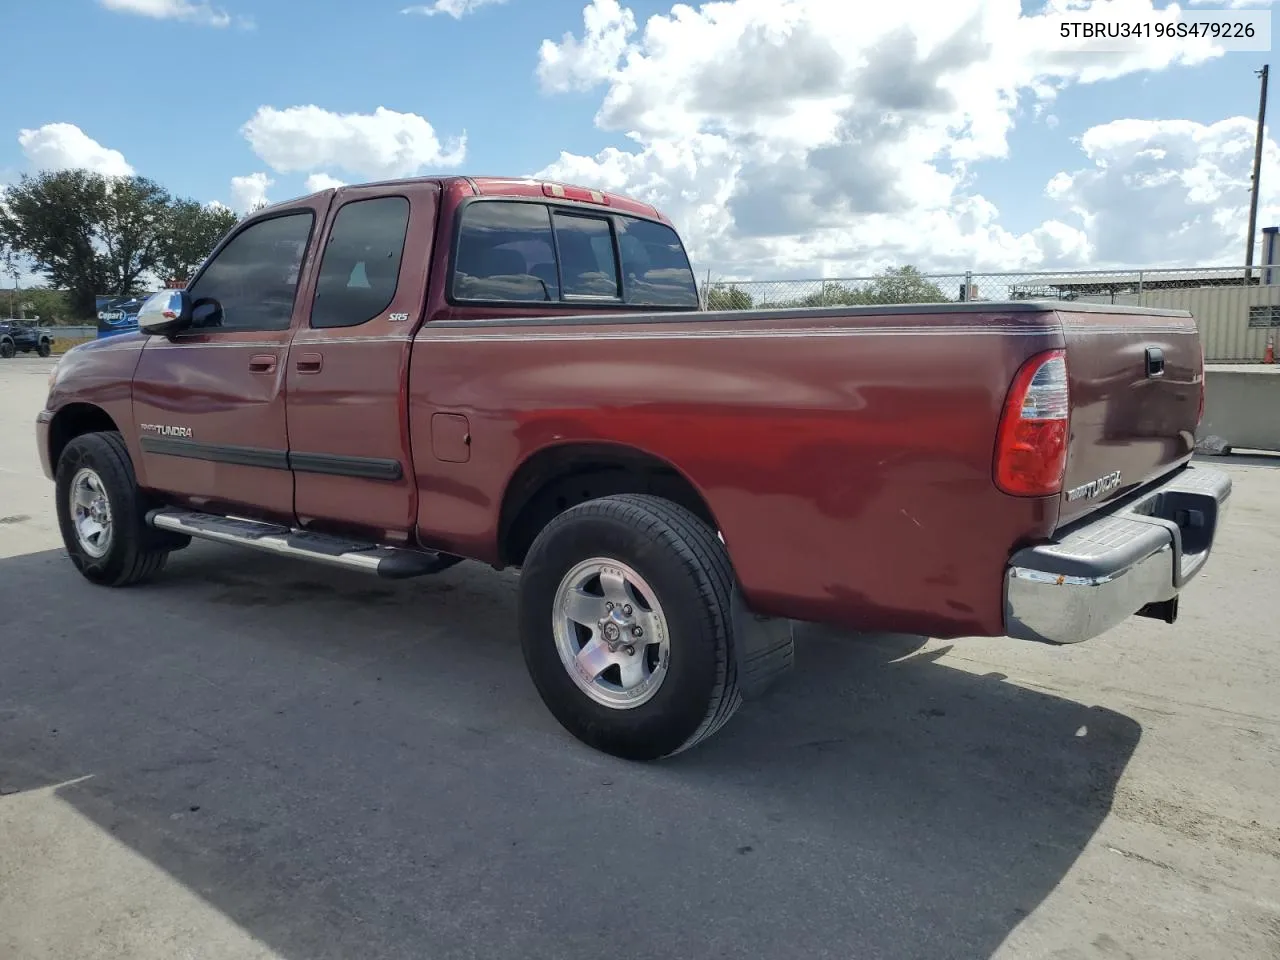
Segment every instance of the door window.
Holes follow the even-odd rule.
[[[340,209],[334,221],[322,259],[311,316],[312,328],[334,328],[360,325],[380,315],[393,301],[397,288],[410,211],[409,201],[403,197],[382,197],[348,203]]]
[[[212,298],[220,308],[212,306],[197,307],[192,328],[246,331],[270,331],[287,329],[290,325],[299,276],[314,218],[309,210],[257,221],[235,235],[201,274],[190,289],[192,300]]]

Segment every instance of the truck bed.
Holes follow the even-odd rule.
[[[1041,301],[759,311],[435,320],[419,329],[412,354],[409,415],[419,487],[419,532],[424,543],[502,563],[493,505],[502,502],[509,478],[547,448],[625,445],[677,470],[693,484],[710,507],[753,608],[775,615],[950,636],[1002,631],[1002,572],[1013,549],[1048,538],[1061,520],[1097,507],[1098,500],[1066,505],[1060,496],[1019,498],[1000,492],[992,482],[993,444],[1006,393],[1021,363],[1039,352],[1066,347],[1083,416],[1078,430],[1073,416],[1068,475],[1073,482],[1111,463],[1137,481],[1173,468],[1191,449],[1178,433],[1182,409],[1193,415],[1191,355],[1195,326],[1185,314],[1129,308],[1096,309]],[[1168,349],[1167,390],[1133,399],[1132,350],[1121,369],[1105,369],[1106,338],[1148,334]],[[433,455],[442,413],[464,417],[472,435],[467,463],[443,462]],[[1177,423],[1172,438],[1155,433]]]

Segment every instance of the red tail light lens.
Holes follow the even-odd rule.
[[[1065,350],[1053,350],[1033,356],[1019,370],[1008,393],[998,431],[994,473],[996,486],[1006,493],[1019,496],[1042,496],[1054,494],[1061,490],[1066,461],[1070,411]]]

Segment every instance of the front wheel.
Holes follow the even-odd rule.
[[[15,344],[11,341],[6,340],[4,341],[0,341],[0,358],[9,359],[13,357],[16,351]]]
[[[52,346],[50,342],[46,341],[43,341],[38,344],[37,352],[40,357],[45,358],[49,357],[52,352]]]
[[[57,515],[64,544],[74,565],[87,580],[100,585],[123,586],[147,581],[164,567],[169,550],[179,545],[165,542],[163,534],[148,527],[145,521],[146,508],[139,491],[128,451],[119,432],[85,434],[70,441],[60,456],[56,472]]]
[[[626,759],[648,761],[682,752],[718,731],[741,705],[732,640],[733,572],[723,546],[713,530],[688,510],[651,495],[618,495],[585,502],[560,514],[542,531],[527,554],[520,580],[520,633],[525,660],[540,697],[562,726],[587,745]]]

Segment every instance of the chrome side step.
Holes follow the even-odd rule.
[[[463,558],[431,551],[385,546],[363,541],[294,529],[290,527],[172,508],[162,508],[148,512],[147,521],[154,528],[199,539],[230,544],[373,574],[386,579],[402,579],[433,574],[460,563]]]

